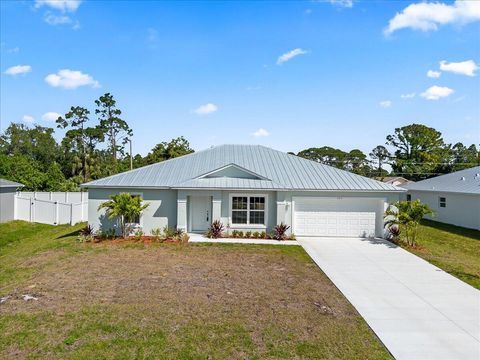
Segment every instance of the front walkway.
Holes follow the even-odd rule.
[[[416,256],[384,240],[341,238],[301,238],[297,240],[317,264],[354,306],[396,359],[450,359],[480,359],[480,291],[475,289]]]

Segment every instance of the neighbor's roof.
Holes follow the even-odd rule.
[[[226,189],[305,190],[394,191],[405,191],[401,188],[364,177],[345,171],[259,145],[222,145],[122,173],[87,183],[81,186],[89,188],[157,188],[190,189],[195,188]],[[233,165],[259,176],[249,179],[234,177],[204,177],[207,173]]]
[[[467,169],[444,175],[402,186],[403,187],[409,190],[425,191],[446,192],[473,194],[480,194],[480,166]]]
[[[12,188],[10,187],[16,188],[25,186],[23,184],[0,178],[0,187],[5,188]]]

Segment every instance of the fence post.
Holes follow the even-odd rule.
[[[49,200],[51,201],[53,199],[53,195],[52,192],[49,192]]]
[[[70,225],[74,225],[73,220],[73,203],[71,203],[70,206]]]
[[[68,203],[69,193],[70,192],[65,192],[65,203]]]
[[[58,225],[59,221],[59,205],[57,201],[55,201],[55,218],[54,225]]]
[[[35,204],[35,199],[31,199],[30,197],[30,222],[34,222],[35,218],[34,212],[35,208],[34,206]]]

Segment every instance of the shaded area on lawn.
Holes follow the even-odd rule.
[[[354,358],[377,359],[390,358],[389,354],[350,304],[310,259],[300,246],[285,247],[246,245],[189,244],[184,246],[159,244],[95,245],[76,243],[74,237],[61,237],[61,233],[72,233],[72,227],[43,228],[6,248],[10,268],[17,266],[28,268],[28,272],[19,277],[17,272],[4,273],[0,280],[0,296],[11,295],[11,299],[0,305],[0,357],[107,358],[163,358],[180,359],[203,358],[248,358],[255,359],[272,358],[349,359]],[[18,295],[27,293],[34,294],[39,299],[26,302]],[[32,224],[18,224],[17,231]],[[36,250],[30,248],[35,242],[42,243],[36,245]],[[1,262],[6,257],[2,249]]]
[[[419,249],[412,248],[408,247],[407,249],[463,281],[479,289],[480,289],[480,231],[460,227],[427,220],[423,220],[418,233],[418,241]]]

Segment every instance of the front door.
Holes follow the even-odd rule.
[[[190,205],[191,231],[206,231],[209,227],[211,223],[211,212],[212,202],[210,196],[192,196]]]

